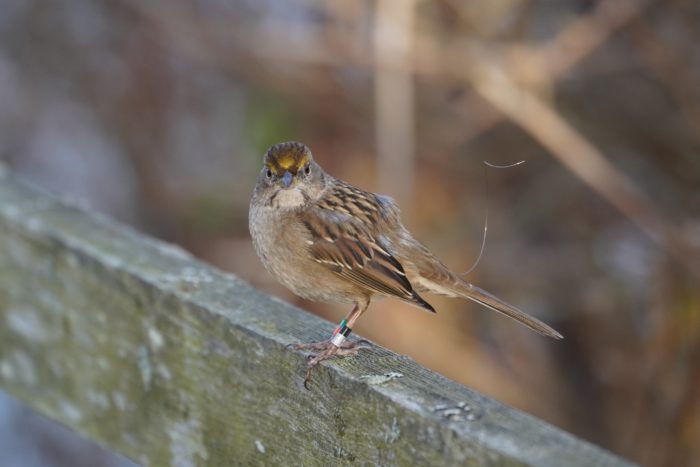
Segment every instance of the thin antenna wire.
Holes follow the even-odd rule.
[[[526,162],[524,159],[520,161],[509,165],[496,165],[487,161],[483,161],[484,166],[485,194],[485,217],[482,240],[480,251],[478,256],[472,266],[465,272],[461,274],[465,276],[472,272],[478,265],[483,255],[485,249],[488,227],[489,205],[489,196],[488,173],[488,167],[496,169],[506,169],[518,166]]]

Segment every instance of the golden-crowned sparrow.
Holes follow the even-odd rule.
[[[352,303],[354,307],[327,341],[294,346],[321,351],[309,363],[305,380],[307,385],[314,365],[335,355],[354,355],[359,347],[357,343],[345,342],[355,322],[366,309],[374,296],[394,297],[434,313],[435,309],[418,294],[424,292],[473,300],[518,321],[536,332],[555,338],[563,337],[554,329],[485,291],[467,282],[452,272],[425,247],[413,237],[401,222],[398,208],[390,197],[364,191],[326,173],[313,159],[310,149],[299,142],[284,142],[272,146],[265,155],[264,164],[252,196],[249,213],[249,227],[255,249],[265,267],[277,280],[301,297],[315,301]]]

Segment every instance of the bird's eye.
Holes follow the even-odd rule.
[[[310,164],[309,164],[305,166],[304,171],[305,175],[309,175],[311,170],[310,168]]]
[[[271,179],[273,174],[271,170],[269,169],[267,169],[266,172],[266,177],[269,179]]]

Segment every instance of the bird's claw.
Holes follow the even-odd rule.
[[[307,367],[307,369],[303,384],[304,388],[309,391],[311,390],[310,386],[309,385],[311,378],[312,371],[312,367]]]
[[[330,339],[326,340],[308,343],[303,343],[289,344],[288,347],[294,350],[317,350],[321,351],[326,349],[331,343]]]

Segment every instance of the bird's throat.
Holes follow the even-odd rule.
[[[302,206],[308,197],[305,193],[298,188],[292,188],[290,189],[282,189],[275,193],[271,199],[271,204],[273,207],[290,209]]]

